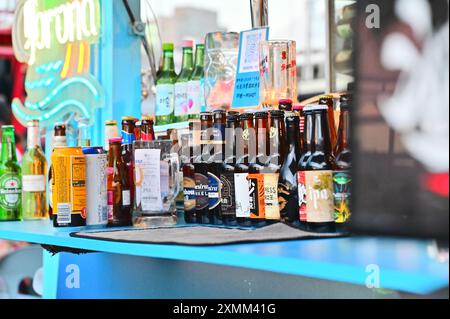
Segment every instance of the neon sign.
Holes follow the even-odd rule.
[[[99,38],[101,33],[100,0],[20,0],[16,12],[15,24],[13,28],[13,42],[15,54],[19,61],[27,63],[29,67],[25,84],[27,99],[24,104],[16,98],[13,102],[12,108],[16,117],[23,123],[33,119],[38,119],[47,127],[73,113],[79,118],[92,119],[96,108],[104,107],[104,97],[103,90],[96,78],[90,73],[91,67],[91,53],[93,46],[99,43]]]

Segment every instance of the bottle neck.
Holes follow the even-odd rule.
[[[182,68],[182,70],[185,70],[192,71],[194,66],[193,65],[193,49],[188,47],[187,48],[183,48]]]
[[[257,148],[257,155],[267,155],[268,153],[267,151],[268,147],[269,135],[268,122],[268,118],[263,118],[261,119],[257,119],[256,122],[256,134],[257,138],[256,142]]]
[[[274,155],[274,153],[276,153],[282,155],[285,153],[285,145],[284,141],[286,140],[286,128],[284,120],[277,118],[273,118],[271,122],[270,136],[270,154]]]
[[[228,162],[233,162],[235,161],[236,153],[236,130],[238,126],[237,122],[227,122],[227,125],[225,133],[225,156],[226,156],[225,160]]]
[[[197,47],[196,52],[195,64],[196,68],[204,68],[204,54],[205,50],[203,46],[199,47]]]
[[[119,161],[121,157],[121,152],[122,152],[121,148],[121,144],[117,143],[114,143],[109,145],[109,153],[111,154],[110,161],[110,165],[111,165],[115,162]]]
[[[17,162],[17,157],[16,152],[15,141],[14,132],[8,131],[4,131],[2,137],[2,154],[1,158],[2,162],[12,161],[13,162]]]
[[[350,115],[348,110],[342,110],[340,118],[339,134],[338,139],[338,148],[341,149],[345,149],[349,147],[350,129]]]
[[[36,146],[40,146],[39,137],[39,127],[35,126],[31,127],[28,127],[27,136],[27,147],[28,149],[32,149],[36,147]]]
[[[331,143],[330,134],[327,116],[323,112],[319,112],[315,114],[314,137],[314,146],[316,152],[331,153]]]
[[[53,143],[53,149],[57,147],[66,147],[67,145],[67,137],[65,136],[54,136]]]
[[[175,72],[174,57],[173,51],[164,51],[163,58],[163,64],[162,71],[165,72]]]
[[[300,153],[299,124],[299,120],[298,118],[294,120],[289,120],[287,124],[287,139],[286,137],[287,143],[287,150],[289,153],[294,152],[297,161],[299,158]]]
[[[314,121],[314,117],[312,113],[307,113],[309,114],[305,114],[304,133],[303,135],[304,139],[303,144],[305,153],[310,152],[312,152],[313,135]]]

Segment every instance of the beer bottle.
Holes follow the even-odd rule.
[[[195,66],[188,83],[188,95],[189,101],[192,101],[192,105],[189,110],[189,118],[199,118],[200,113],[206,110],[206,106],[204,90],[204,56],[205,48],[204,44],[197,44],[196,47],[196,51]]]
[[[14,126],[2,126],[2,143],[0,165],[0,221],[14,221],[22,219],[21,200],[22,184],[21,169],[17,162],[16,147],[15,145]]]
[[[132,224],[132,211],[130,187],[126,164],[124,161],[122,154],[122,138],[114,138],[109,141],[108,165],[107,174],[108,209],[108,226],[128,226]]]
[[[222,110],[218,110],[213,113],[214,122],[213,127],[213,153],[211,162],[208,165],[208,174],[209,184],[208,191],[210,215],[214,216],[214,224],[219,225],[223,225],[221,207],[221,186],[220,173],[222,165],[224,161],[225,149],[225,136],[226,116],[226,112]]]
[[[188,149],[186,153],[186,157],[183,166],[183,179],[184,201],[184,217],[186,223],[191,224],[197,223],[200,221],[197,219],[196,206],[196,198],[195,194],[196,190],[195,169],[194,162],[194,123],[190,120],[189,122]]]
[[[173,123],[175,92],[175,84],[177,79],[177,75],[175,71],[174,56],[174,45],[171,43],[165,43],[163,46],[163,66],[159,77],[157,80],[156,91],[156,125],[165,125]]]
[[[141,125],[141,130],[140,137],[142,141],[153,141],[155,140],[154,123],[153,118],[149,116],[145,116],[142,118]]]
[[[270,112],[269,147],[269,158],[266,164],[264,175],[265,210],[266,219],[270,222],[278,222],[281,220],[280,209],[278,198],[278,187],[281,169],[285,160],[286,133],[285,118],[285,111],[275,110]]]
[[[351,216],[350,202],[351,196],[351,188],[352,180],[350,172],[352,165],[352,154],[350,146],[350,110],[352,99],[351,95],[343,95],[340,100],[341,108],[339,129],[338,132],[338,143],[335,151],[336,163],[336,169],[333,176],[334,185],[335,217],[336,227],[338,231],[343,231],[344,225],[349,219]]]
[[[174,111],[175,119],[174,117],[175,122],[184,122],[188,120],[188,115],[190,107],[189,103],[188,94],[188,83],[191,76],[194,68],[193,61],[193,41],[186,40],[188,41],[183,41],[182,46],[183,53],[182,62],[182,68],[176,82],[175,87],[175,104]]]
[[[48,218],[48,209],[46,193],[47,160],[40,144],[40,140],[39,121],[35,120],[28,123],[27,140],[27,149],[22,160],[22,185],[23,189],[22,198],[22,212],[24,220],[31,220]]]
[[[227,120],[225,136],[226,136],[225,151],[225,158],[221,168],[220,180],[222,184],[221,197],[221,207],[223,224],[229,226],[237,226],[236,213],[235,184],[235,176],[234,178],[236,162],[236,131],[239,126],[239,116],[233,113],[232,115],[228,115]]]
[[[268,142],[269,138],[268,121],[268,112],[255,112],[256,146],[257,152],[256,156],[252,156],[250,161],[248,181],[249,179],[249,189],[250,209],[252,225],[256,227],[261,227],[266,224],[265,201],[264,175],[266,172],[266,165],[268,158]]]
[[[239,127],[236,131],[236,156],[237,160],[235,170],[235,188],[236,210],[236,215],[238,224],[243,227],[247,227],[251,226],[250,202],[249,189],[249,179],[248,181],[250,159],[251,143],[254,138],[254,116],[250,113],[244,113],[239,116]]]
[[[195,169],[196,191],[195,193],[196,197],[196,208],[197,218],[200,218],[201,223],[210,224],[213,218],[209,210],[209,196],[208,191],[209,187],[208,170],[208,165],[211,161],[212,156],[210,143],[211,139],[211,134],[213,126],[213,115],[208,112],[202,112],[200,119],[201,123],[200,138],[200,151],[195,161]]]
[[[327,114],[330,130],[330,135],[332,150],[334,150],[336,146],[337,142],[337,131],[335,122],[334,111],[335,109],[334,104],[334,100],[332,95],[324,95],[320,97],[319,101],[319,105],[323,105],[327,106]]]
[[[290,116],[286,118],[287,142],[287,148],[285,149],[283,158],[284,162],[280,172],[278,188],[278,194],[280,210],[281,220],[286,223],[290,224],[294,226],[299,226],[300,220],[299,211],[298,188],[298,184],[297,177],[300,145],[299,130],[299,116]]]
[[[332,152],[327,112],[328,106],[315,106],[305,111],[312,111],[313,123],[313,130],[308,125],[311,123],[307,123],[307,135],[310,135],[312,130],[312,153],[306,165],[302,166],[299,175],[299,197],[302,202],[300,213],[301,215],[301,221],[306,221],[308,230],[314,232],[335,232],[334,215],[333,186],[333,180],[334,158]],[[302,201],[306,199],[306,204]]]
[[[126,166],[126,171],[129,190],[129,194],[130,198],[123,197],[124,207],[130,205],[133,209],[135,198],[134,176],[133,157],[133,143],[135,140],[135,117],[122,117],[122,156],[124,162]],[[127,191],[124,196],[128,195]]]
[[[57,123],[54,127],[54,132],[52,148],[52,153],[56,147],[67,147],[66,125],[63,123]],[[48,198],[48,205],[49,217],[52,221],[53,217],[53,209],[52,205],[53,197],[53,190],[55,185],[53,178],[53,170],[51,164],[48,174],[48,183],[49,187]]]
[[[135,118],[134,121],[134,130],[135,140],[141,140],[141,135],[140,137],[142,122],[137,118]]]

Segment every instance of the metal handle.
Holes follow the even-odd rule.
[[[251,11],[252,21],[252,27],[255,28],[266,27],[269,25],[268,4],[268,0],[250,0]]]

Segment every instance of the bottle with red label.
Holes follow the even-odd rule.
[[[154,125],[154,121],[152,117],[148,116],[144,116],[141,121],[140,139],[143,141],[153,141],[157,138],[155,138]]]
[[[328,106],[306,106],[304,110],[306,119],[305,128],[306,143],[305,148],[299,163],[300,171],[298,172],[300,219],[302,224],[308,231],[324,233],[335,232],[334,206],[333,187],[333,171],[335,164],[332,149],[329,125],[328,122]]]

